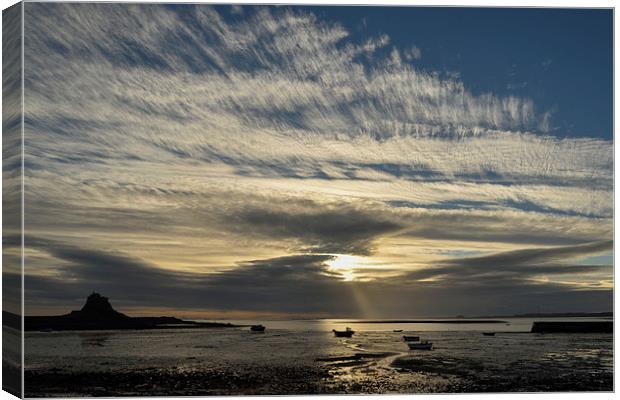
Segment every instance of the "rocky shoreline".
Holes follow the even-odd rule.
[[[82,372],[76,373],[57,371],[26,371],[26,397],[70,397],[93,396],[101,397],[124,396],[186,396],[272,394],[311,394],[324,393],[322,382],[329,376],[321,368],[266,366],[252,371],[235,371],[223,369],[187,370],[180,368],[162,370],[153,368],[141,370],[104,372]]]
[[[484,392],[553,392],[576,391],[613,391],[613,372],[598,368],[591,368],[587,371],[567,366],[562,366],[552,362],[542,362],[532,363],[521,361],[510,363],[501,367],[464,359],[449,358],[435,359],[431,358],[423,359],[405,356],[392,361],[391,366],[404,373],[420,373],[425,375],[446,377],[453,381],[449,392],[463,393]]]
[[[567,367],[559,367],[551,362],[534,365],[519,362],[499,367],[462,359],[432,358],[423,359],[413,356],[390,353],[357,353],[350,356],[321,357],[312,365],[273,365],[220,368],[147,368],[139,370],[118,370],[90,372],[71,372],[58,369],[46,370],[26,370],[26,397],[66,397],[89,396],[101,397],[124,396],[165,396],[261,395],[419,393],[529,392],[596,391],[613,391],[613,372],[595,368],[588,371]]]

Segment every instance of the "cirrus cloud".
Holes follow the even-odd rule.
[[[513,255],[530,247],[569,245],[610,240],[613,226],[613,143],[602,139],[553,137],[544,131],[551,115],[526,98],[473,93],[459,77],[419,70],[404,61],[422,56],[416,47],[398,49],[385,34],[360,40],[340,24],[325,21],[300,7],[252,7],[236,8],[188,5],[169,7],[155,5],[27,3],[26,10],[25,141],[27,233],[40,238],[103,252],[121,252],[170,275],[227,273],[257,260],[279,260],[288,257],[311,257],[318,271],[335,253],[369,257],[401,278],[440,268],[467,269],[465,264],[456,265],[439,252],[446,249]],[[28,273],[33,279],[49,279],[57,262],[76,264],[55,252],[33,248]],[[576,288],[606,270],[602,267],[565,269],[573,276],[550,284]],[[340,277],[321,275],[320,281],[336,283]],[[367,273],[378,287],[383,275]],[[530,276],[529,267],[518,265],[524,278]],[[390,287],[395,294],[408,287]],[[74,279],[89,281],[83,272]],[[424,292],[419,282],[408,283]]]

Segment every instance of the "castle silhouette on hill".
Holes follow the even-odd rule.
[[[190,321],[168,316],[156,317],[130,317],[114,309],[110,303],[108,298],[96,292],[92,292],[87,298],[83,307],[79,310],[72,311],[68,314],[55,316],[24,316],[24,329],[28,331],[51,331],[74,330],[105,330],[128,329],[169,329],[232,327],[236,325],[224,323]]]
[[[88,318],[111,319],[122,319],[131,318],[126,315],[115,310],[110,303],[108,298],[94,291],[92,294],[88,296],[86,302],[81,310],[72,311],[68,316],[75,318]]]

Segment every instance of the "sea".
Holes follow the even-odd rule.
[[[382,393],[542,392],[553,391],[613,391],[613,334],[530,334],[533,318],[499,318],[500,323],[473,323],[469,320],[427,323],[332,320],[222,321],[240,325],[262,324],[267,327],[264,333],[251,332],[247,326],[231,328],[99,331],[27,332],[25,336],[25,389],[27,397],[63,396],[202,395]],[[409,350],[402,335],[415,335],[434,344],[432,350]],[[343,330],[348,326],[356,332],[351,338],[336,338],[331,329]],[[562,321],[601,320],[589,318],[561,318]],[[484,336],[481,332],[495,332],[495,336]],[[555,318],[535,318],[537,322]]]

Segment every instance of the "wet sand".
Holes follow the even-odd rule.
[[[327,332],[296,332],[277,330],[261,334],[251,334],[243,330],[208,332],[204,330],[193,332],[153,332],[33,334],[27,340],[26,375],[26,395],[32,397],[61,396],[106,396],[270,394],[409,393],[511,392],[567,391],[613,391],[613,336],[608,334],[569,335],[565,334],[546,335],[502,333],[494,337],[483,337],[480,332],[427,332],[422,335],[433,339],[436,349],[429,351],[409,351],[402,339],[402,333],[386,332],[362,332],[349,339],[335,338]]]
[[[437,360],[420,362],[406,357],[397,358],[389,364],[393,372],[386,374],[375,374],[373,370],[384,359],[377,357],[353,357],[336,361],[327,361],[313,368],[308,366],[294,367],[267,366],[249,371],[236,371],[224,369],[187,371],[182,368],[163,370],[155,368],[131,371],[66,373],[61,371],[27,372],[25,381],[29,382],[27,396],[32,397],[63,396],[69,397],[85,395],[96,396],[135,396],[228,395],[232,394],[245,395],[379,393],[456,393],[479,392],[535,392],[558,391],[612,391],[613,373],[598,371],[585,374],[579,371],[550,367],[539,369],[528,368],[517,363],[504,369],[490,368],[460,360]]]
[[[207,395],[294,394],[307,394],[326,393],[322,384],[326,377],[320,368],[266,366],[250,371],[229,370],[224,368],[187,371],[183,368],[159,369],[152,368],[140,370],[108,372],[88,372],[68,373],[60,371],[27,372],[25,377],[27,382],[31,382],[27,391],[28,397],[67,397],[87,395],[92,396],[158,396]]]

